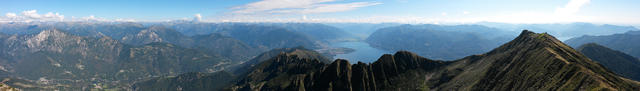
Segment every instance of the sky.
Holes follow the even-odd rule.
[[[0,0],[0,21],[151,21],[190,20],[208,22],[361,22],[374,23],[387,22],[410,23],[462,23],[485,22],[524,23],[557,23],[586,22],[606,24],[640,25],[640,0],[481,0],[362,0]]]

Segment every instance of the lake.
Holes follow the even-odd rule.
[[[384,54],[391,54],[394,52],[391,52],[375,48],[371,47],[368,43],[358,41],[354,42],[347,42],[335,43],[330,46],[337,48],[343,47],[352,49],[356,50],[350,53],[342,54],[337,54],[335,57],[334,55],[334,59],[344,59],[348,60],[353,64],[358,62],[359,61],[366,63],[374,62],[375,61],[381,56]]]

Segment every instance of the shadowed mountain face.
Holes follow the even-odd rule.
[[[640,43],[637,42],[640,41],[640,31],[630,31],[622,34],[618,34],[599,36],[583,36],[575,38],[574,38],[564,41],[568,44],[574,47],[577,47],[584,44],[591,43],[596,43],[611,49],[618,50],[625,53],[635,57],[638,58],[640,57]]]
[[[234,71],[232,72],[240,74],[244,73],[250,69],[263,62],[279,55],[283,53],[291,55],[296,55],[301,58],[316,59],[324,63],[330,63],[331,61],[332,60],[323,55],[315,51],[311,50],[301,47],[297,47],[293,48],[277,48],[263,53],[257,56],[252,59],[241,64],[235,67]]]
[[[586,56],[595,61],[601,64],[605,67],[622,76],[635,80],[640,80],[640,72],[637,70],[640,70],[640,60],[636,58],[621,52],[613,50],[595,43],[589,43],[581,46],[577,49],[577,50],[581,52]]]
[[[330,64],[326,64],[315,59],[301,58],[296,55],[281,54],[262,63],[255,67],[246,76],[239,76],[243,79],[228,89],[233,90],[335,90],[339,91],[346,90],[640,90],[640,83],[622,78],[593,61],[546,33],[535,33],[525,30],[515,39],[485,54],[469,56],[455,61],[445,61],[431,60],[406,51],[401,51],[391,55],[384,55],[376,62],[369,64],[362,63],[352,64],[345,60],[339,59]]]
[[[434,59],[445,60],[453,60],[465,57],[465,56],[487,52],[503,43],[506,43],[508,40],[513,38],[517,33],[512,33],[482,26],[476,25],[460,25],[454,26],[434,25],[430,25],[404,25],[393,27],[379,29],[367,38],[366,42],[372,46],[378,48],[390,51],[395,51],[404,50],[413,51],[422,56]]]
[[[109,84],[109,86],[124,87],[123,84],[154,76],[175,75],[187,72],[213,72],[222,70],[230,61],[221,56],[208,54],[197,50],[180,47],[176,45],[156,42],[138,46],[133,46],[122,43],[109,37],[96,38],[79,36],[56,30],[46,30],[36,34],[22,35],[1,35],[0,62],[3,70],[10,72],[10,76],[20,77],[29,80],[38,80],[38,84],[75,84],[61,88],[80,88],[89,86],[93,83]]]

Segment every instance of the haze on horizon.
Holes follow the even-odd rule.
[[[235,0],[231,1],[225,0],[191,0],[185,1],[155,0],[101,0],[97,1],[67,0],[56,1],[44,0],[4,0],[0,5],[0,13],[5,14],[0,17],[1,22],[58,21],[122,21],[155,22],[179,20],[210,22],[346,22],[369,23],[379,23],[383,22],[406,23],[453,24],[483,22],[522,23],[559,23],[586,22],[600,24],[611,24],[640,26],[640,12],[635,12],[639,7],[640,1],[634,0],[528,0],[492,0],[480,2],[476,0]]]

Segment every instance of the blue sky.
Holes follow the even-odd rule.
[[[0,5],[0,12],[3,16],[0,21],[66,21],[89,20],[114,21],[119,20],[142,21],[161,21],[185,19],[192,20],[199,14],[202,21],[238,21],[275,22],[279,21],[292,22],[392,22],[415,23],[462,23],[486,21],[493,22],[520,23],[548,23],[583,22],[636,25],[640,23],[640,0],[481,0],[361,0],[1,0]]]

